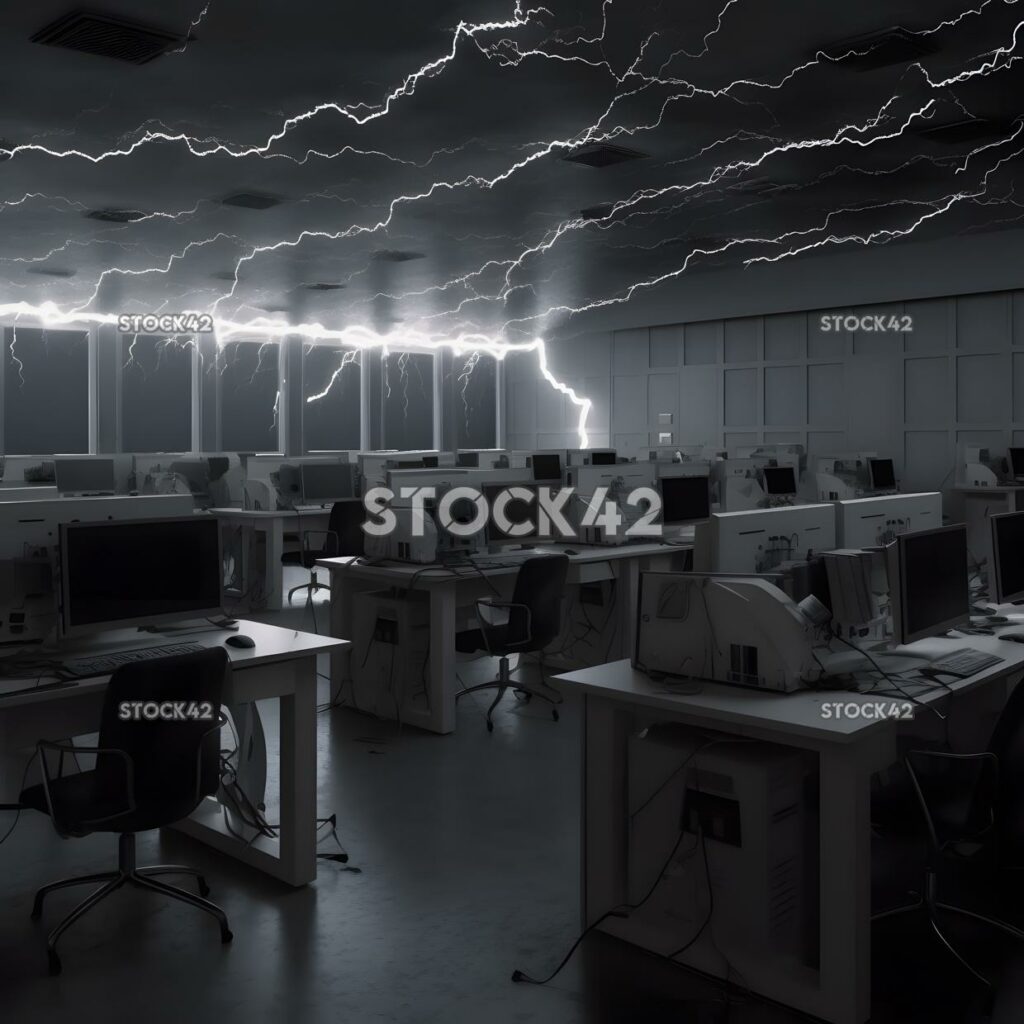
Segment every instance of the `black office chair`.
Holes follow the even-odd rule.
[[[98,747],[91,748],[41,741],[37,746],[43,782],[23,790],[20,803],[49,815],[58,834],[67,839],[104,831],[119,834],[118,870],[57,881],[44,886],[36,894],[31,918],[40,918],[45,896],[58,889],[97,882],[103,883],[50,932],[47,939],[50,973],[59,974],[62,966],[56,951],[57,940],[68,927],[113,892],[127,884],[153,891],[206,911],[219,921],[222,944],[232,940],[225,912],[205,898],[210,890],[198,869],[179,865],[136,866],[136,833],[174,824],[191,814],[206,796],[216,793],[220,777],[221,696],[230,664],[223,647],[204,651],[124,665],[114,672],[107,687],[100,721]],[[121,718],[123,704],[133,702],[186,702],[204,715],[195,721],[189,711],[179,720]],[[157,880],[157,875],[195,875],[200,896]],[[65,758],[75,759],[78,754],[96,754],[94,769],[64,775]],[[56,775],[49,759],[56,755]]]
[[[1024,931],[995,917],[941,901],[938,896],[938,872],[944,861],[953,858],[981,865],[985,871],[1018,870],[1024,863],[1024,685],[1017,686],[1004,706],[985,752],[974,754],[958,754],[929,750],[910,751],[904,761],[926,825],[928,851],[923,886],[912,903],[873,915],[878,920],[918,911],[926,912],[933,931],[950,953],[979,981],[990,986],[990,981],[971,965],[944,934],[937,920],[941,914],[955,915],[981,923],[1014,938],[1024,940]]]
[[[510,680],[509,654],[541,652],[561,631],[561,601],[569,564],[569,556],[552,554],[526,559],[519,568],[511,601],[483,598],[475,602],[480,629],[464,631],[456,635],[456,649],[463,653],[483,652],[500,657],[498,679],[466,688],[457,693],[456,701],[469,694],[489,689],[498,691],[487,712],[486,721],[488,731],[493,731],[492,713],[510,686],[529,697],[535,696],[552,704],[552,717],[558,721],[557,704],[563,703],[561,695]],[[492,614],[501,610],[507,612],[503,618]],[[543,685],[543,666],[540,679]]]
[[[282,557],[282,565],[298,565],[310,571],[310,582],[290,589],[288,593],[288,600],[290,604],[294,593],[305,590],[309,592],[309,601],[318,590],[330,590],[330,585],[318,582],[316,563],[318,559],[348,555],[362,555],[364,551],[362,524],[364,517],[361,499],[345,499],[334,502],[332,506],[327,530],[301,530],[302,550],[294,552],[286,552]],[[310,546],[310,536],[323,538],[323,546],[314,548]]]

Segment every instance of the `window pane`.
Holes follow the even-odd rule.
[[[89,377],[88,336],[87,332],[46,330],[38,328],[9,327],[4,329],[3,399],[4,449],[9,454],[83,453],[88,451]]]
[[[126,452],[183,452],[191,449],[192,374],[193,347],[190,341],[159,336],[129,336],[122,337],[121,402],[122,450]]]
[[[433,434],[433,356],[426,353],[396,353],[383,357],[381,381],[383,402],[383,448],[403,450],[433,449],[434,445]]]
[[[350,349],[341,349],[322,346],[310,346],[303,354],[303,438],[306,451],[357,450],[361,447],[361,366],[359,360],[362,354]]]
[[[454,406],[457,425],[457,446],[461,448],[492,448],[496,446],[496,383],[497,379],[496,360],[486,354],[474,353],[464,361],[460,356],[455,362],[453,386],[450,393]]]
[[[230,342],[224,346],[220,355],[220,418],[221,448],[226,451],[274,452],[279,449],[278,415],[279,347],[277,342]]]

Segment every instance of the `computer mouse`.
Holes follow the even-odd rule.
[[[224,642],[228,646],[238,648],[255,648],[255,641],[250,637],[243,634],[238,634],[227,637]]]
[[[1015,633],[1011,632],[1012,633],[1005,633],[999,634],[999,639],[1019,643],[1024,643],[1024,633],[1019,632]]]

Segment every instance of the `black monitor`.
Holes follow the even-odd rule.
[[[1007,452],[1010,471],[1011,476],[1015,478],[1024,477],[1024,448],[1020,447],[1010,447]]]
[[[617,461],[617,453],[613,450],[594,450],[591,455],[591,465],[614,465]]]
[[[219,522],[214,517],[198,515],[169,519],[68,523],[60,524],[61,602],[61,635],[71,636],[129,626],[167,623],[222,614],[222,571]]]
[[[561,459],[557,453],[534,453],[532,457],[533,480],[538,481],[561,480]]]
[[[459,452],[456,457],[456,467],[476,468],[479,467],[479,452]]]
[[[424,468],[437,468],[439,465],[439,457],[435,455],[430,456],[423,456],[422,463]]]
[[[301,481],[302,501],[307,504],[329,504],[341,499],[353,497],[353,481],[351,465],[338,462],[301,463],[299,468]]]
[[[667,525],[675,525],[708,519],[710,515],[710,481],[708,476],[671,476],[659,478],[658,483],[662,501],[662,524]]]
[[[762,469],[766,493],[770,495],[795,495],[797,491],[796,473],[792,466],[777,466],[771,467],[766,466]]]
[[[485,486],[483,492],[490,511],[487,528],[487,539],[490,544],[496,541],[522,541],[537,535],[538,514],[537,488],[526,484],[502,484]],[[531,492],[533,500],[528,503],[516,498],[507,503],[505,513],[512,524],[529,523],[532,527],[527,533],[519,535],[511,535],[500,528],[494,518],[494,508],[497,497],[513,486],[523,488]]]
[[[195,496],[200,497],[208,496],[209,490],[211,465],[209,460],[202,458],[176,460],[171,463],[169,468],[171,473],[181,477],[187,484],[191,493]]]
[[[57,488],[61,493],[77,494],[82,493],[113,493],[115,486],[115,479],[113,458],[57,458],[54,463],[54,475]]]
[[[967,538],[966,528],[963,524],[930,530],[909,532],[900,535],[887,549],[894,638],[900,645],[940,634],[969,620],[970,613]]]
[[[990,515],[992,548],[992,556],[989,577],[990,598],[998,603],[1006,603],[1024,599],[1024,512]]]
[[[868,464],[871,486],[872,490],[894,490],[897,486],[893,459],[869,458]]]

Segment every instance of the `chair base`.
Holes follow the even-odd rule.
[[[527,694],[527,700],[536,697],[552,705],[552,719],[557,722],[559,718],[557,706],[563,702],[563,696],[554,692],[548,692],[521,682],[511,680],[510,675],[508,657],[501,657],[499,664],[499,678],[488,682],[474,685],[460,690],[456,695],[456,702],[465,695],[486,690],[497,689],[497,694],[488,708],[486,716],[486,727],[489,732],[493,732],[494,727],[492,713],[510,688],[517,692]]]
[[[61,974],[62,965],[56,950],[57,940],[73,923],[111,894],[127,884],[161,894],[205,911],[218,920],[222,943],[229,943],[233,938],[226,915],[220,907],[205,898],[210,891],[205,879],[197,869],[182,865],[158,865],[138,867],[135,860],[135,834],[126,833],[119,836],[119,861],[117,870],[61,880],[43,886],[36,893],[31,914],[33,921],[41,918],[45,896],[57,890],[86,884],[103,883],[58,924],[47,936],[47,948],[50,974]],[[183,889],[154,880],[161,875],[192,875],[197,879],[198,896]]]
[[[872,916],[873,921],[919,912],[925,913],[936,936],[949,953],[976,979],[988,988],[993,988],[992,982],[971,965],[967,960],[953,945],[939,926],[938,913],[958,915],[986,925],[1011,937],[1024,941],[1024,931],[1000,919],[939,901],[936,897],[935,878],[930,872],[925,879],[924,894],[910,893],[917,898],[912,903],[877,913]]]

